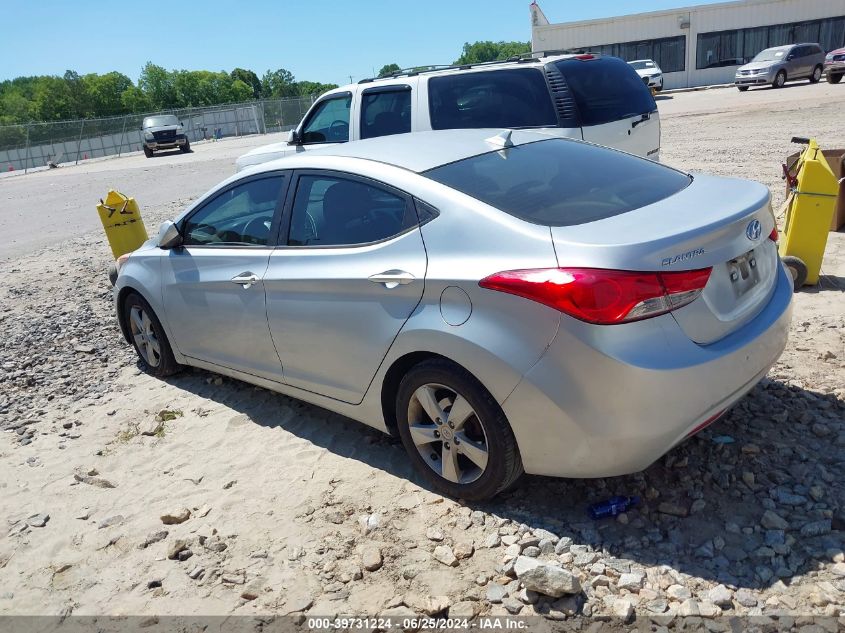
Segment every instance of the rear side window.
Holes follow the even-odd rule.
[[[543,74],[537,69],[528,68],[481,72],[458,73],[429,79],[428,87],[431,124],[433,129],[551,127],[557,126],[557,119]]]
[[[362,99],[361,126],[361,139],[411,132],[411,88],[407,86],[400,86],[389,90],[381,89],[364,92]]]
[[[566,139],[550,139],[487,153],[438,167],[423,173],[427,177],[462,192],[518,218],[537,224],[552,226],[576,225],[620,215],[662,200],[687,187],[692,179],[688,175],[651,161],[612,150]]]
[[[613,57],[603,57],[590,60],[571,59],[554,62],[558,69],[564,76],[574,97],[583,126],[599,125],[652,112],[657,109],[655,101],[646,85],[633,68],[620,59]]]

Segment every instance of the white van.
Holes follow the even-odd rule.
[[[581,139],[658,160],[660,147],[660,122],[654,98],[635,70],[621,59],[593,54],[539,56],[498,62],[422,70],[401,71],[385,78],[367,79],[324,93],[312,106],[287,141],[259,147],[238,158],[236,162],[238,170],[297,152],[352,140],[419,131],[466,128],[498,128],[539,129],[551,135]]]

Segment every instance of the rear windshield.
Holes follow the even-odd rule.
[[[552,127],[557,126],[557,120],[545,78],[540,70],[526,68],[479,72],[470,72],[429,78],[428,88],[431,123],[433,129]]]
[[[547,226],[566,226],[582,224],[619,215],[664,199],[687,187],[692,180],[689,175],[648,160],[605,148],[567,139],[549,139],[478,155],[426,171],[423,175],[526,221]]]
[[[564,76],[573,94],[583,126],[599,125],[655,111],[657,107],[649,89],[633,68],[619,58],[611,57],[603,57],[589,60],[567,59],[554,63]]]

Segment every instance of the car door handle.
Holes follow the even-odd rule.
[[[247,289],[258,282],[259,280],[258,276],[253,273],[249,272],[245,272],[232,278],[231,282],[241,285],[245,289]]]
[[[384,284],[386,288],[391,289],[396,287],[399,285],[405,285],[410,283],[416,279],[413,274],[400,270],[389,270],[367,277],[371,282]]]

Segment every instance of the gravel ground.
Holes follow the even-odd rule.
[[[0,514],[9,532],[0,538],[0,614],[293,614],[448,615],[452,617],[517,614],[554,622],[580,613],[579,627],[601,619],[678,626],[678,615],[716,631],[748,627],[720,616],[757,616],[754,626],[828,632],[845,627],[845,384],[844,235],[831,233],[822,284],[797,294],[790,346],[772,372],[721,421],[675,449],[644,472],[625,477],[578,481],[528,477],[520,488],[489,503],[468,505],[433,494],[412,474],[398,442],[341,417],[285,397],[202,371],[189,370],[163,383],[140,373],[115,324],[105,274],[109,248],[98,231],[74,230],[69,239],[0,263],[0,428]],[[791,135],[817,135],[825,147],[845,147],[840,119],[842,86],[804,86],[781,91],[711,91],[662,97],[664,162],[686,169],[752,178],[771,186],[776,204],[782,199],[779,162],[797,148],[788,143]],[[161,171],[144,175],[148,166],[109,161],[61,174],[64,195],[76,196],[74,183],[111,182],[142,198],[144,178],[166,176],[170,157],[162,157]],[[640,506],[614,519],[591,521],[586,506],[616,494],[641,496]],[[176,212],[189,196],[175,188],[143,212],[149,226]],[[16,211],[42,193],[48,175],[13,179]],[[196,183],[221,176],[223,158],[195,158],[172,168],[196,172]],[[0,196],[0,221],[7,221],[10,195]]]

